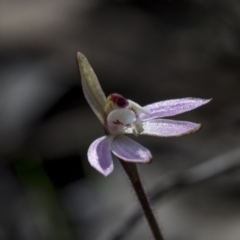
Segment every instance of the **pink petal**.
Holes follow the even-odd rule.
[[[140,115],[140,119],[144,121],[152,119],[165,117],[168,116],[172,116],[186,112],[194,109],[208,103],[211,99],[190,98],[184,98],[180,99],[177,99],[162,101],[145,106],[144,108],[149,111],[149,114],[142,114]]]
[[[103,136],[103,137],[96,139],[90,146],[87,153],[89,162],[90,162],[91,166],[101,173],[105,176],[109,175],[113,170],[113,164],[111,152],[111,144],[113,140],[113,137],[111,136]]]
[[[131,162],[147,163],[151,161],[152,156],[149,150],[144,147],[131,139],[123,135],[118,135],[113,141],[111,147],[113,153],[118,157],[123,160]]]
[[[176,137],[193,133],[197,131],[201,128],[201,124],[198,124],[190,122],[184,121],[180,121],[165,119],[154,119],[156,120],[152,120],[144,122],[143,123],[144,132],[141,134],[146,135],[148,135],[162,137]]]

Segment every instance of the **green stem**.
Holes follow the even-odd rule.
[[[138,198],[143,210],[145,216],[147,220],[155,239],[156,240],[164,240],[161,233],[156,220],[153,214],[152,210],[150,206],[146,195],[142,186],[142,184],[138,173],[136,164],[134,163],[132,163],[126,162],[120,159],[120,161],[130,180],[132,184]]]

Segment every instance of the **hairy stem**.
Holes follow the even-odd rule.
[[[126,162],[120,159],[120,161],[130,180],[132,184],[138,198],[143,210],[145,216],[147,220],[152,232],[155,239],[156,240],[163,240],[163,238],[159,228],[156,220],[154,216],[151,208],[146,195],[142,186],[142,184],[138,173],[136,164],[134,163],[132,163]]]

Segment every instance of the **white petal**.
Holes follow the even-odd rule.
[[[113,137],[111,136],[103,136],[103,137],[96,139],[90,146],[87,153],[88,157],[88,159],[92,167],[94,167],[94,168],[105,176],[109,175],[113,170],[113,164],[111,152],[111,144],[113,140]]]
[[[180,121],[165,119],[154,119],[156,120],[151,120],[144,122],[143,123],[144,133],[143,131],[142,135],[148,135],[162,137],[176,137],[193,133],[197,131],[201,128],[201,124],[194,123],[185,121]]]
[[[136,116],[134,112],[128,109],[118,109],[116,110],[112,110],[114,111],[110,112],[107,118],[107,122],[109,130],[116,133],[118,132],[120,133],[124,131],[125,127],[129,126],[136,121]]]
[[[123,135],[116,136],[112,143],[111,148],[113,153],[118,157],[123,160],[131,162],[146,163],[150,162],[152,158],[150,151],[138,143],[127,137]]]
[[[94,72],[92,68],[87,59],[82,53],[78,52],[77,55],[78,64],[81,75],[82,88],[83,88],[84,95],[89,104],[94,112],[102,123],[104,122],[104,107],[106,102],[106,98],[104,93]]]

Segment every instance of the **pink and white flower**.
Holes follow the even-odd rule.
[[[153,157],[148,149],[124,135],[126,134],[143,135],[148,135],[160,137],[176,137],[193,133],[197,131],[201,128],[201,124],[194,123],[186,121],[171,120],[163,118],[183,113],[192,110],[209,102],[211,100],[196,98],[186,98],[162,101],[150,104],[143,107],[136,103],[130,100],[125,98],[119,94],[111,94],[106,98],[94,72],[85,56],[81,53],[77,53],[77,58],[81,75],[81,80],[84,94],[89,104],[103,125],[105,130],[106,135],[95,140],[90,146],[88,150],[88,159],[92,167],[94,168],[105,176],[108,176],[114,169],[112,157],[112,153],[122,160],[137,163],[149,163]]]

